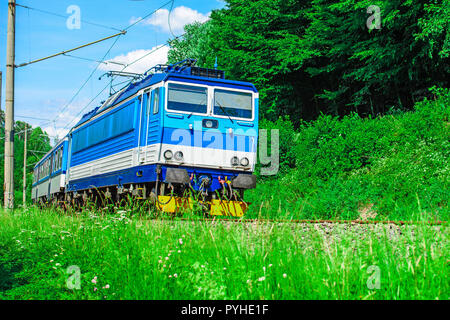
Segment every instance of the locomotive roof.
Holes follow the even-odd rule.
[[[249,82],[230,80],[225,79],[223,71],[193,67],[192,66],[179,68],[174,65],[164,66],[159,65],[149,70],[150,71],[154,69],[161,72],[150,74],[147,71],[145,78],[139,81],[133,82],[118,92],[110,96],[102,106],[97,107],[88,113],[86,113],[74,127],[77,127],[90,119],[100,112],[129,98],[141,90],[157,83],[172,80],[201,83],[207,85],[216,84],[220,84],[225,86],[236,87],[236,86],[256,92],[258,91],[255,86]],[[210,74],[214,74],[214,78],[207,76],[209,70]],[[198,69],[203,72],[199,74]]]

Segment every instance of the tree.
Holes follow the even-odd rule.
[[[450,55],[450,0],[444,0],[442,1],[436,1],[433,3],[425,4],[424,8],[426,13],[424,17],[419,19],[420,32],[416,35],[416,39],[425,40],[429,42],[430,46],[429,54],[432,56],[437,52],[442,57],[447,59]]]
[[[215,55],[212,40],[213,38],[211,32],[212,26],[209,22],[203,23],[196,22],[185,27],[185,34],[183,39],[178,38],[168,42],[173,49],[169,51],[168,58],[169,63],[173,63],[190,58],[196,58],[198,65],[205,67],[213,67],[215,60]]]
[[[274,120],[287,114],[297,125],[303,120],[312,120],[322,113],[344,116],[354,111],[364,116],[382,114],[394,107],[408,111],[416,102],[429,94],[427,89],[434,85],[445,87],[449,86],[448,27],[448,0],[440,1],[383,0],[375,1],[290,0],[286,1],[276,0],[226,0],[226,8],[212,12],[210,20],[206,23],[187,26],[185,39],[172,41],[169,56],[172,61],[183,58],[198,58],[200,66],[211,67],[217,55],[220,67],[225,70],[228,78],[253,82],[260,91],[261,105],[261,117]],[[374,4],[381,9],[381,29],[369,29],[366,24],[369,17],[368,8]]]
[[[25,128],[28,128],[28,141],[27,146],[28,150],[27,155],[27,200],[31,201],[30,197],[32,188],[34,164],[38,162],[47,151],[51,150],[50,139],[47,133],[43,132],[40,127],[34,128],[25,122],[17,121],[14,128],[15,132],[14,165],[14,187],[15,201],[16,205],[22,204],[23,186],[23,171],[24,149]],[[4,180],[4,112],[0,110],[0,121],[3,125],[0,129],[0,182],[3,187]],[[4,194],[2,191],[0,198],[3,205]]]

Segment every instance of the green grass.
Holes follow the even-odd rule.
[[[444,299],[449,300],[449,223],[437,227],[423,224],[398,228],[390,225],[360,225],[318,226],[310,224],[296,225],[209,223],[189,212],[189,217],[197,217],[196,222],[150,220],[141,205],[130,219],[130,210],[124,209],[121,214],[103,215],[89,210],[74,216],[33,208],[7,213],[0,211],[0,299]],[[245,200],[253,203],[246,218],[321,219],[359,219],[363,217],[377,220],[448,221],[450,212],[448,204],[450,165],[450,90],[435,90],[436,99],[418,103],[413,112],[395,113],[373,119],[363,119],[354,114],[343,118],[324,116],[313,122],[304,124],[296,132],[289,120],[281,119],[274,123],[262,121],[262,128],[280,128],[280,173],[274,177],[260,177],[256,189],[246,192]],[[79,266],[81,273],[81,290],[71,290],[66,287],[69,266]],[[368,286],[375,270],[380,270],[380,289],[375,289]],[[133,208],[132,200],[126,207]]]
[[[232,224],[219,223],[148,220],[136,217],[131,219],[124,213],[100,217],[88,212],[76,216],[67,216],[49,210],[41,211],[32,207],[24,211],[18,210],[13,213],[0,212],[0,299],[449,299],[449,229],[447,224],[439,227],[421,226],[391,227],[378,225],[375,230],[368,226],[341,225],[332,229],[316,228],[312,225]],[[65,270],[73,264],[81,269],[81,290],[69,290],[66,285],[68,275]],[[380,289],[368,289],[367,282],[372,273],[370,266],[380,267]],[[96,276],[97,284],[91,283]]]

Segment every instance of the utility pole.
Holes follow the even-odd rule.
[[[1,106],[2,90],[2,72],[0,69],[0,112],[1,110]]]
[[[26,123],[25,126],[25,130],[24,149],[24,155],[23,174],[23,207],[26,207],[26,182],[27,156],[27,145],[28,131],[28,127]]]
[[[5,126],[5,159],[4,182],[4,205],[6,209],[14,209],[14,83],[15,61],[15,25],[16,5],[15,0],[8,0],[8,20],[7,33],[6,82],[6,89]]]
[[[2,71],[0,71],[0,121],[1,119],[1,110],[2,94]]]
[[[126,34],[127,30],[123,30],[118,33],[84,45],[68,50],[63,51],[53,55],[16,66],[15,63],[15,29],[16,7],[16,0],[8,0],[8,21],[7,30],[6,83],[6,92],[5,99],[6,103],[5,112],[5,152],[4,175],[4,205],[5,209],[14,209],[14,78],[15,68],[24,66],[42,61],[80,49],[106,40]]]

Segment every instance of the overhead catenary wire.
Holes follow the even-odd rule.
[[[121,72],[143,59],[159,50],[168,45],[174,40],[178,39],[184,36],[186,34],[184,33],[179,36],[175,36],[175,38],[171,39],[147,53],[136,59],[130,63],[124,66],[120,71]],[[94,98],[90,100],[86,106],[81,109],[78,113],[63,129],[68,129],[71,124],[89,107],[91,103],[107,89],[111,85],[108,83]],[[173,6],[173,0],[171,0],[156,10],[142,18],[128,27],[123,30],[127,30],[142,21],[156,12],[171,2]],[[117,78],[117,76],[113,76],[111,83]]]
[[[168,13],[168,24],[170,32],[174,38],[175,37],[176,37],[172,30],[171,24],[170,20],[173,9],[174,4],[175,0],[172,0],[171,7]]]
[[[112,63],[120,65],[123,65],[122,71],[153,53],[161,49],[167,45],[172,41],[181,37],[185,35],[183,34],[174,38],[159,46],[153,50],[136,59],[130,63],[126,65],[117,62],[109,61],[105,61],[105,59],[122,35],[122,34],[116,38],[114,42],[108,50],[101,60],[97,60],[75,56],[64,53],[63,55],[71,57],[89,61],[89,60],[97,62],[97,66],[91,73],[87,79],[76,92],[72,98],[69,101],[58,113],[53,122],[66,110],[79,94],[89,81],[97,70],[101,64],[108,63]],[[170,0],[155,10],[139,19],[127,27],[121,30],[123,32],[128,30],[133,27],[158,11],[169,4],[172,4],[171,12],[173,8],[174,0]],[[87,105],[80,110],[73,120],[68,123],[63,129],[67,129],[91,104],[91,103],[107,89],[110,84],[108,83],[94,98],[89,101]],[[118,77],[116,76],[112,78],[111,83]],[[53,121],[48,121],[49,124]],[[169,19],[169,26],[170,24],[170,17]]]
[[[63,51],[59,53],[40,59],[28,62],[14,67],[22,67],[34,63],[55,57],[59,55],[67,55],[68,52],[71,52],[102,41],[115,37],[117,37],[113,44],[102,59],[103,61],[109,53],[112,48],[115,44],[120,36],[127,32],[116,28],[107,27],[107,28],[116,30],[121,32],[120,33],[98,40],[69,50]],[[47,11],[34,8],[28,6],[24,6],[16,3],[17,6],[22,7],[28,9],[28,19],[29,17],[29,11],[34,10],[49,14],[55,15],[66,18],[68,17],[66,16],[52,13]],[[98,68],[100,64],[100,62],[86,81],[73,97],[69,103],[70,104],[76,97],[82,89],[90,79]],[[56,131],[56,126],[55,119],[62,113],[61,111],[53,121],[48,121],[39,125],[42,125],[53,122]],[[84,20],[80,20],[85,23],[100,26],[102,25]],[[16,133],[19,134],[21,133]]]
[[[47,119],[41,118],[29,116],[15,115],[16,118],[20,118],[29,119],[35,120],[50,121]]]
[[[56,122],[54,121],[56,120],[51,120],[39,118],[24,116],[14,116],[17,117],[22,118],[26,118],[34,120],[42,121],[44,122],[40,122],[37,126],[38,127],[52,123]],[[25,131],[18,131],[20,132],[15,132],[16,135]],[[30,128],[26,130],[32,130],[32,128]]]
[[[86,80],[76,92],[65,106],[60,110],[58,115],[56,116],[54,120],[56,120],[59,116],[61,114],[66,110],[79,94],[89,81],[97,70],[101,64],[102,63],[98,63],[94,69],[90,74]],[[110,52],[120,38],[122,36],[118,36],[108,50],[100,61],[103,61]]]
[[[74,51],[78,50],[85,47],[90,46],[97,43],[116,37],[120,37],[122,35],[126,33],[126,31],[122,31],[118,33],[89,43],[67,50],[62,51],[43,58],[38,59],[28,62],[17,65],[15,65],[15,68],[19,68],[22,67],[39,62],[53,58]]]
[[[159,10],[163,8],[172,2],[174,1],[172,0],[170,0],[161,6],[157,9],[156,9],[150,13],[146,15],[145,16],[140,18],[134,22],[124,29],[126,31],[133,27],[139,23],[143,21],[149,17],[154,14]]]
[[[34,128],[30,127],[30,128],[16,132],[15,133],[16,136],[19,136],[27,131],[27,132],[35,130],[37,128]],[[56,138],[59,136],[54,135],[44,134],[40,134],[39,137],[47,137],[52,138]],[[0,136],[0,140],[2,140],[6,137],[3,136],[1,138]]]
[[[89,81],[97,70],[98,68],[104,60],[120,37],[121,36],[119,36],[102,59],[100,61],[95,68],[88,78],[83,84],[80,88],[70,100],[62,109],[55,118],[55,121],[59,116],[59,115],[63,113],[74,100]],[[155,13],[159,10],[173,1],[174,0],[171,0],[169,1],[150,13],[139,19],[127,27],[122,30],[125,31],[125,32],[133,27],[139,23]],[[78,117],[80,113],[86,109],[92,102],[94,100],[91,100],[86,107],[83,108],[80,112],[70,123],[70,124]],[[94,99],[98,97],[109,85],[102,89],[102,90]],[[123,67],[121,71],[125,70],[128,65]],[[115,77],[111,80],[111,84],[113,80],[114,82]],[[69,126],[67,125],[63,128],[65,129]],[[132,64],[135,63],[134,61]]]
[[[64,51],[44,58],[32,61],[17,66],[15,67],[20,67],[24,66],[51,58],[60,55],[70,56],[76,58],[87,60],[86,58],[82,58],[67,54],[68,53],[98,42],[106,40],[110,38],[117,37],[112,45],[100,61],[95,61],[98,63],[94,70],[91,73],[88,78],[77,91],[67,104],[63,108],[58,114],[53,121],[55,125],[54,121],[63,113],[79,94],[89,81],[102,63],[108,64],[104,60],[109,53],[117,42],[121,35],[125,34],[126,32],[125,30],[121,30],[116,28],[111,28],[121,32],[120,33],[95,41],[85,45],[83,45],[73,49]],[[54,15],[66,18],[68,17],[61,15],[52,13],[47,11],[34,8],[28,6],[18,5],[29,10],[34,10]],[[86,23],[95,25],[102,26],[102,25],[94,23],[89,23],[91,22],[80,20]],[[122,64],[114,62],[110,62],[115,64],[122,65]]]
[[[81,115],[86,108],[90,106],[91,103],[107,89],[110,85],[109,82],[95,97],[90,100],[86,106],[82,108],[79,112],[63,129],[68,129],[71,124]]]
[[[42,13],[66,19],[70,17],[70,15],[65,15],[44,10],[31,7],[25,5],[17,4],[16,2],[16,6]],[[79,20],[82,22],[91,25],[117,31],[123,31],[119,29],[114,27],[96,23],[82,19]]]
[[[107,65],[110,64],[114,64],[124,66],[125,64],[119,62],[111,61],[112,60],[101,61],[84,57],[77,56],[64,53],[66,54],[62,54],[65,56],[77,59],[82,60],[93,62],[95,62]]]
[[[185,33],[175,38],[170,40],[147,53],[140,57],[136,59],[122,68],[121,72],[122,71],[148,56],[153,53],[168,45],[172,41],[177,39],[185,35]],[[81,109],[71,122],[70,122],[62,129],[68,129],[71,124],[89,107],[91,103],[107,89],[110,85],[109,82],[94,98],[90,100],[86,106]],[[112,82],[116,77],[118,76],[113,76]]]

